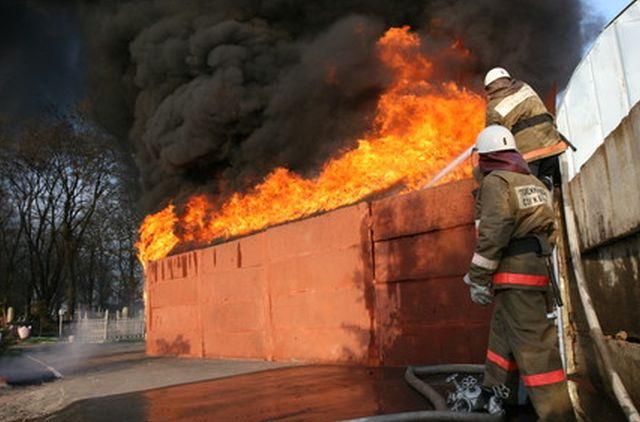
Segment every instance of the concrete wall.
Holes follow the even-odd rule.
[[[490,310],[473,304],[468,297],[468,291],[461,279],[467,271],[475,243],[475,232],[472,191],[476,187],[470,180],[446,185],[441,187],[386,199],[372,204],[372,222],[374,246],[378,331],[382,358],[386,364],[473,362],[484,362]]]
[[[148,324],[147,351],[153,355],[248,358],[394,365],[451,362],[483,362],[485,351],[490,311],[473,305],[461,280],[468,266],[474,245],[472,181],[463,181],[436,188],[347,207],[315,217],[269,229],[263,232],[223,244],[171,257],[150,264],[147,270]]]
[[[609,345],[615,366],[636,405],[640,405],[640,299],[640,169],[640,102],[632,108],[630,113],[606,139],[582,168],[580,173],[569,183],[569,192],[577,220],[585,276],[595,309],[605,334],[613,336],[623,330],[627,335],[626,341],[609,340]],[[584,313],[575,285],[570,284],[572,312],[571,319],[576,331],[574,346],[579,372],[587,374],[593,381],[598,379],[598,368]]]
[[[598,149],[570,184],[570,192],[577,221],[585,270],[595,307],[605,332],[614,334],[623,329],[636,338],[640,338],[640,170],[640,102],[633,107],[629,114]]]

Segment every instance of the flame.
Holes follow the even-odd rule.
[[[174,227],[179,220],[174,211],[174,205],[169,205],[158,213],[148,216],[144,219],[139,231],[139,240],[137,244],[139,260],[144,263],[166,256],[181,240],[174,234]]]
[[[394,83],[379,98],[374,126],[368,135],[358,141],[357,147],[326,163],[316,178],[306,179],[285,168],[276,168],[262,182],[245,194],[235,193],[216,211],[204,195],[193,196],[188,202],[183,215],[178,216],[173,205],[145,218],[141,226],[138,247],[140,259],[144,263],[165,257],[179,244],[193,242],[203,244],[219,239],[248,233],[273,225],[356,202],[366,196],[401,183],[408,189],[418,189],[453,158],[472,144],[476,134],[483,127],[485,102],[483,98],[452,83],[435,84],[429,80],[433,73],[433,63],[420,51],[420,38],[406,27],[389,29],[378,42],[378,54],[381,61],[394,73]],[[469,176],[469,166],[456,172],[452,177]],[[454,43],[451,48],[465,54],[465,50],[460,43]]]

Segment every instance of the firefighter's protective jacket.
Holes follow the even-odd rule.
[[[507,127],[514,135],[519,152],[523,155],[527,162],[533,161],[560,154],[567,148],[556,128],[552,116],[548,111],[538,95],[528,84],[515,80],[510,80],[498,86],[487,93],[489,101],[486,112],[486,126],[497,124]]]
[[[477,244],[470,268],[469,275],[472,282],[485,285],[492,282],[494,289],[513,288],[520,288],[538,290],[546,290],[549,282],[545,258],[533,251],[510,256],[507,252],[517,239],[529,239],[536,234],[555,244],[555,225],[551,193],[537,178],[532,175],[502,170],[494,170],[483,178],[477,198],[476,209],[476,221],[478,233]]]

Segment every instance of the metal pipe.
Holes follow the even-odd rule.
[[[556,322],[559,344],[559,348],[562,364],[567,373],[567,359],[565,349],[566,345],[565,344],[564,320],[563,307],[555,307],[556,317]],[[559,284],[560,298],[564,287],[563,279],[560,276],[558,261],[559,257],[557,248],[555,248],[552,256],[553,264],[550,271],[553,271],[557,281]]]

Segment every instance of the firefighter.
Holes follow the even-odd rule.
[[[550,276],[542,250],[551,250],[556,232],[550,192],[541,181],[532,175],[526,162],[516,147],[516,139],[506,127],[491,124],[477,136],[476,147],[479,169],[483,176],[477,198],[478,240],[468,273],[463,280],[469,286],[472,301],[483,306],[496,301],[492,317],[483,386],[489,388],[506,384],[511,390],[514,398],[519,374],[541,421],[569,421],[574,419],[558,345],[556,326],[547,316],[553,307],[549,288]]]
[[[558,132],[554,123],[554,119],[545,106],[538,95],[528,84],[512,78],[504,68],[496,67],[487,73],[484,81],[485,89],[488,99],[486,114],[486,126],[497,124],[507,127],[515,137],[518,149],[528,163],[533,174],[545,183],[549,189],[560,183],[558,156],[567,149],[566,139]]]

